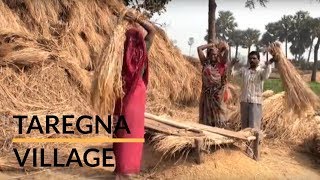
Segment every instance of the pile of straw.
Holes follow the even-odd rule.
[[[151,144],[153,144],[154,149],[164,155],[162,156],[165,157],[171,157],[175,156],[176,152],[177,154],[178,152],[180,157],[187,156],[191,150],[194,143],[194,138],[192,137],[171,136],[170,136],[171,135],[155,134],[150,141]]]
[[[99,59],[102,59],[96,71],[94,76],[95,78],[93,82],[91,98],[92,103],[97,112],[101,115],[105,115],[109,113],[114,111],[115,104],[118,97],[122,97],[123,93],[122,88],[122,82],[121,73],[123,63],[122,59],[124,54],[124,43],[118,43],[125,41],[125,35],[126,25],[121,23],[116,26],[114,33],[111,37],[109,44],[103,52]]]
[[[282,92],[269,97],[264,100],[262,106],[263,110],[262,129],[267,136],[267,137],[276,141],[281,142],[299,144],[303,142],[306,139],[313,137],[317,134],[317,129],[315,128],[317,124],[315,116],[315,111],[311,109],[305,111],[303,115],[298,114],[292,110],[288,110],[286,106],[285,92]],[[235,130],[240,130],[240,113],[238,107],[237,110],[232,114],[230,127]]]
[[[285,92],[286,92],[285,97],[286,103],[285,107],[287,107],[293,110],[298,114],[302,114],[306,111],[310,109],[315,109],[319,107],[319,97],[311,90],[307,84],[300,75],[290,61],[286,59],[284,53],[282,52],[280,43],[273,43],[269,48],[270,53],[272,54],[273,58],[276,62],[276,66],[279,72]]]
[[[92,87],[97,87],[93,95],[97,105],[102,105],[99,112],[111,113],[114,100],[122,92],[119,74],[122,61],[121,53],[124,42],[123,38],[126,25],[126,21],[120,22],[115,14],[120,14],[125,8],[121,1],[115,0],[99,0],[85,1],[63,0],[36,1],[32,0],[0,0],[0,7],[0,85],[0,112],[5,125],[0,127],[0,132],[4,133],[0,140],[0,148],[7,150],[11,149],[10,140],[18,134],[14,129],[16,125],[11,115],[28,114],[34,114],[42,117],[48,114],[60,115],[65,114],[81,115],[85,114],[90,115],[94,113],[90,100]],[[201,87],[200,71],[190,64],[174,46],[161,29],[157,28],[156,36],[149,56],[150,66],[150,83],[148,87],[148,112],[159,112],[176,105],[181,106],[189,105],[198,101]],[[94,83],[96,78],[107,81],[101,84]],[[101,101],[101,93],[105,95]]]

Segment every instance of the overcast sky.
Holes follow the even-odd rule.
[[[177,41],[177,46],[181,49],[184,54],[189,54],[189,50],[188,41],[189,37],[194,37],[195,42],[191,50],[191,55],[196,56],[196,47],[205,43],[204,38],[208,25],[208,0],[172,0],[167,6],[167,12],[159,16],[155,15],[152,20],[158,23],[165,23],[169,25],[165,29],[170,39]],[[245,8],[245,0],[216,0],[217,4],[217,11],[216,16],[218,16],[218,11],[224,11],[228,10],[232,12],[238,24],[238,29],[243,29],[252,28],[260,30],[262,35],[265,30],[265,25],[270,22],[280,20],[283,15],[296,14],[294,13],[300,10],[308,11],[312,17],[320,17],[320,3],[315,0],[270,0],[266,8],[262,7],[258,4],[256,4],[256,8],[252,10]],[[240,51],[241,55],[246,55],[248,50],[241,49]],[[303,55],[307,58],[307,52]],[[234,56],[234,49],[232,49],[233,53]],[[292,57],[290,53],[289,58]],[[252,50],[255,47],[251,47]]]

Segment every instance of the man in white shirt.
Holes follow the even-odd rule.
[[[243,67],[236,71],[235,71],[234,67],[232,68],[233,72],[232,75],[237,76],[241,78],[241,92],[240,101],[241,125],[242,129],[248,128],[252,128],[260,131],[262,118],[262,97],[264,81],[268,79],[272,71],[271,66],[273,59],[271,61],[267,61],[263,67],[259,66],[260,61],[260,57],[259,52],[251,51],[248,56],[249,67]],[[253,153],[251,145],[247,143],[247,148],[246,153],[251,157],[253,157]],[[236,61],[232,61],[231,66],[235,65]]]
[[[248,56],[249,67],[243,67],[236,71],[235,71],[233,67],[233,76],[237,76],[241,78],[241,94],[240,98],[241,108],[240,107],[242,129],[248,128],[248,127],[260,130],[261,126],[262,114],[262,99],[263,87],[264,81],[268,79],[272,71],[271,66],[273,60],[269,61],[266,61],[265,66],[261,67],[259,65],[260,61],[260,57],[259,52],[251,51]],[[237,61],[232,61],[232,67],[236,62]]]

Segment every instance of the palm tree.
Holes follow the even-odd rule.
[[[262,7],[265,7],[265,4],[270,0],[246,0],[245,7],[251,8],[249,9],[255,8],[255,1],[259,3]]]
[[[219,16],[216,22],[216,34],[218,39],[228,42],[228,43],[231,48],[232,44],[230,41],[230,36],[231,34],[235,29],[238,26],[236,22],[232,12],[228,11],[219,11]],[[229,56],[231,60],[231,49],[230,47]]]
[[[188,41],[188,45],[190,46],[189,52],[189,56],[191,56],[191,48],[194,43],[194,38],[192,37],[190,37]]]
[[[222,39],[220,40],[228,41],[230,37],[230,33],[232,33],[238,25],[237,24],[235,21],[235,19],[232,12],[228,11],[219,11],[219,16],[216,22],[216,32],[217,38]]]
[[[219,15],[216,21],[216,38],[220,39],[221,40],[228,41],[229,39],[230,33],[234,31],[237,26],[238,26],[232,13],[233,12],[227,11],[219,11]],[[207,41],[208,41],[208,34],[203,38]]]
[[[230,33],[230,35],[229,39],[231,43],[231,45],[236,47],[235,58],[237,59],[238,54],[238,50],[239,46],[241,46],[243,43],[243,31],[237,29],[235,30],[234,31]]]
[[[267,46],[272,42],[276,41],[277,38],[268,32],[265,32],[262,36],[262,37],[259,42],[261,42],[259,43],[263,46]],[[267,62],[269,60],[268,55],[268,53],[266,53]]]
[[[215,27],[216,21],[216,17],[215,17],[217,5],[215,0],[209,0],[209,9],[208,16],[209,14],[208,23],[208,37],[207,39],[208,43],[213,43],[216,37],[216,31]]]
[[[271,35],[275,37],[281,42],[285,42],[285,52],[287,58],[288,43],[288,39],[291,34],[292,25],[293,21],[292,22],[293,17],[290,15],[286,16],[285,14],[279,21],[272,23],[267,24],[266,27],[267,32]]]
[[[307,19],[307,26],[309,27],[311,36],[311,42],[308,55],[307,62],[309,63],[312,50],[314,41],[316,37],[317,19],[315,19],[311,17]]]
[[[208,16],[209,14],[208,23],[208,38],[205,39],[210,43],[214,42],[214,41],[216,37],[216,14],[216,9],[217,7],[216,0],[209,0],[209,9]],[[246,0],[245,5],[245,7],[247,7],[251,9],[255,8],[255,3],[258,2],[261,6],[265,7],[265,4],[270,0]]]
[[[250,53],[251,46],[254,44],[258,43],[260,34],[260,31],[258,30],[253,29],[249,28],[243,32],[243,48],[248,48],[248,53]]]
[[[297,56],[300,61],[302,60],[302,56],[305,51],[305,49],[309,47],[311,43],[311,35],[310,28],[306,25],[308,25],[308,20],[306,19],[310,18],[309,13],[306,11],[297,11],[293,19],[293,23],[291,27],[291,33],[288,39],[292,44],[290,47],[290,49],[291,53]]]
[[[280,31],[278,31],[279,36],[279,40],[282,42],[286,41],[285,42],[285,47],[286,57],[287,59],[288,42],[288,38],[290,34],[290,28],[292,25],[292,16],[286,16],[284,15],[280,21],[279,24],[280,25],[282,29],[282,34],[280,29]]]

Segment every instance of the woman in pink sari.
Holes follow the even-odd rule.
[[[115,110],[115,115],[124,115],[125,118],[130,131],[130,135],[124,130],[118,130],[115,136],[118,138],[144,138],[144,117],[146,101],[146,92],[148,81],[148,50],[150,49],[155,33],[155,29],[150,23],[136,19],[133,20],[139,23],[147,32],[147,34],[144,38],[143,31],[137,24],[133,22],[133,27],[126,31],[126,37],[123,61],[122,75],[124,82],[124,88],[125,95],[123,99],[118,101]],[[114,143],[113,147],[116,161],[116,166],[115,171],[116,175],[116,179],[125,179],[140,172],[143,147],[143,143]],[[127,14],[127,18],[132,21],[134,16]]]

